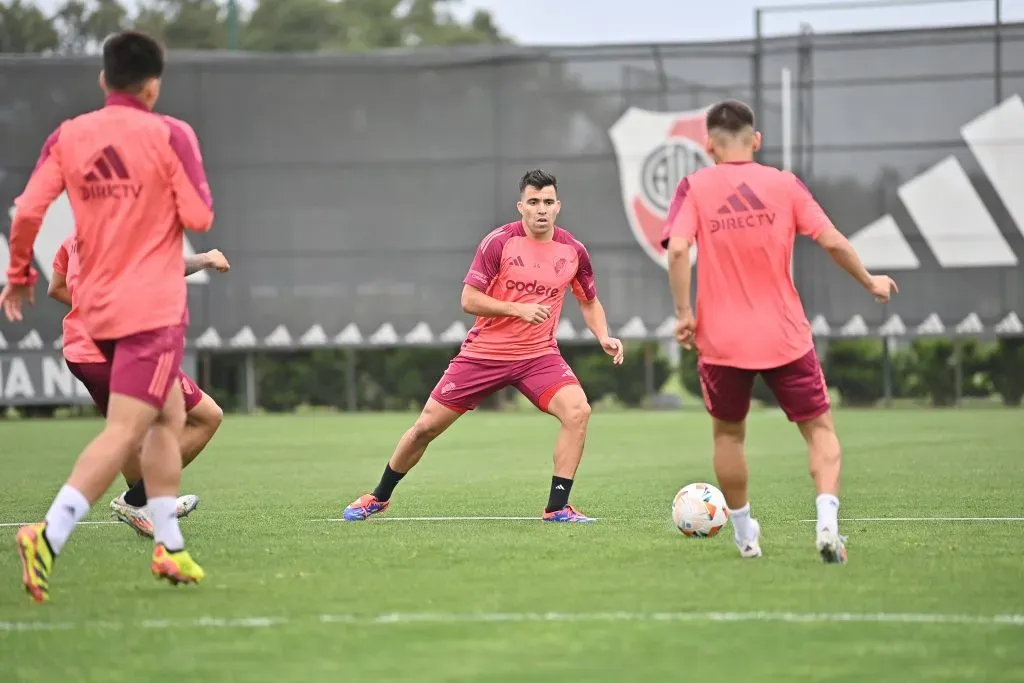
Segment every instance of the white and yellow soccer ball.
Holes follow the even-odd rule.
[[[712,537],[718,534],[728,521],[728,511],[724,496],[718,488],[706,483],[692,483],[681,489],[673,499],[672,510],[673,520],[677,528],[687,537]]]

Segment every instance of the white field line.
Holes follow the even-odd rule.
[[[385,517],[375,516],[363,521],[377,522],[398,521],[532,521],[539,522],[543,520],[539,516],[522,517],[516,516],[422,516],[400,517]],[[334,518],[329,518],[327,519],[321,519],[309,520],[316,522],[345,522],[349,520]],[[598,521],[597,517],[592,521]]]
[[[87,521],[79,522],[78,525],[106,525],[121,524],[121,522],[111,520],[109,521]],[[19,527],[34,523],[36,522],[6,522],[4,523],[0,523],[0,528],[13,527]]]
[[[642,623],[705,622],[733,623],[746,622],[806,624],[835,623],[883,623],[1024,628],[1024,614],[976,615],[930,613],[808,613],[759,611],[755,612],[652,612],[540,613],[523,612],[489,613],[398,613],[375,615],[333,614],[305,617],[202,618],[170,620],[147,620],[139,622],[105,621],[70,622],[24,621],[0,621],[0,632],[10,632],[150,629],[157,630],[206,629],[256,629],[317,623],[331,625],[398,625],[421,624],[444,625],[497,623],[559,623],[636,622]]]
[[[840,518],[839,521],[844,522],[1024,522],[1024,517],[904,517],[900,518]],[[800,522],[815,522],[818,520],[812,519],[804,519]]]
[[[1024,522],[1024,517],[874,517],[865,518],[840,518],[841,522]],[[412,516],[408,517],[374,517],[364,521],[375,522],[389,522],[418,521],[427,522],[464,521],[543,521],[537,516],[524,517],[514,516]],[[112,521],[89,521],[79,522],[79,525],[116,525],[122,522]],[[0,528],[10,528],[24,526],[30,522],[0,522]],[[307,520],[311,522],[343,522],[348,521],[340,518],[319,518]],[[800,519],[800,523],[813,523],[816,519]],[[607,520],[611,518],[593,518],[593,521]]]

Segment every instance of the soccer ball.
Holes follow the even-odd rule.
[[[677,493],[672,504],[672,514],[675,525],[686,537],[712,537],[718,534],[728,521],[728,512],[724,496],[718,488],[706,483],[694,483],[686,486]]]

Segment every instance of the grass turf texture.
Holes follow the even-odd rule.
[[[847,522],[849,565],[823,566],[813,549],[813,495],[797,430],[775,411],[751,415],[748,450],[753,508],[763,527],[763,559],[741,561],[732,543],[731,525],[714,539],[686,539],[672,527],[669,506],[675,491],[691,481],[713,481],[708,417],[695,413],[595,413],[572,501],[601,521],[591,525],[545,525],[539,521],[331,522],[348,502],[373,487],[395,442],[412,415],[229,417],[214,443],[184,475],[183,490],[201,494],[202,507],[182,524],[190,549],[209,574],[203,585],[173,588],[155,581],[147,571],[151,545],[122,524],[79,527],[55,566],[49,605],[33,606],[22,591],[12,527],[0,528],[0,681],[65,681],[114,683],[156,680],[309,681],[328,674],[332,680],[431,681],[621,681],[694,679],[778,681],[1024,681],[1024,617],[1017,623],[802,622],[811,614],[1024,615],[1024,522]],[[841,411],[837,416],[845,459],[842,517],[1022,517],[1021,411]],[[433,445],[419,468],[400,484],[387,516],[538,516],[547,498],[555,420],[528,412],[521,414],[470,414]],[[0,422],[0,523],[39,520],[80,449],[101,425],[93,420]],[[113,488],[87,519],[106,521]],[[716,621],[704,612],[743,613],[747,621]],[[495,621],[458,621],[447,615],[490,613]],[[522,616],[551,612],[579,621]]]

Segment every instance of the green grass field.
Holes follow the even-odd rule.
[[[764,558],[740,561],[728,531],[713,539],[686,539],[671,526],[669,502],[683,484],[712,479],[708,417],[699,413],[596,413],[572,501],[600,521],[591,525],[546,525],[536,520],[330,522],[350,500],[372,488],[410,415],[229,417],[216,440],[184,476],[183,488],[201,495],[203,505],[182,525],[191,550],[209,573],[203,585],[176,588],[154,581],[147,570],[152,545],[121,524],[82,525],[57,562],[49,605],[35,607],[21,590],[13,527],[0,527],[0,682],[266,681],[276,683],[359,680],[427,682],[715,680],[774,681],[1024,681],[1024,521],[982,521],[975,518],[1024,517],[1024,413],[1005,411],[848,411],[837,413],[845,460],[842,518],[955,517],[972,521],[846,521],[850,561],[846,566],[822,565],[813,548],[813,495],[798,432],[774,411],[751,415],[749,450],[753,512],[762,521]],[[556,423],[546,415],[471,414],[433,445],[420,467],[401,484],[385,518],[433,516],[538,516],[546,500]],[[80,448],[100,427],[94,420],[0,422],[0,523],[40,520]],[[87,518],[108,520],[107,495]]]

